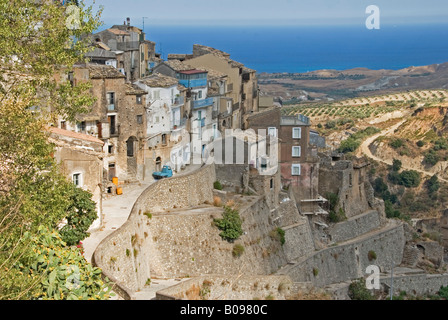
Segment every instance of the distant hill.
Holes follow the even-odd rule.
[[[401,70],[372,70],[364,68],[356,68],[342,71],[336,70],[321,70],[304,73],[263,73],[259,74],[259,85],[262,94],[281,98],[285,102],[309,102],[327,100],[336,100],[397,92],[403,92],[409,90],[438,89],[448,89],[448,62],[446,63],[415,67],[412,66]]]

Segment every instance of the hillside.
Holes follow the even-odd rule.
[[[261,94],[270,96],[279,97],[286,103],[329,101],[350,98],[393,93],[398,92],[405,92],[409,90],[446,89],[448,85],[448,61],[447,63],[416,67],[412,66],[401,70],[372,70],[364,68],[358,68],[340,71],[336,70],[322,70],[305,73],[276,73],[272,74],[264,73],[259,74],[259,83]]]

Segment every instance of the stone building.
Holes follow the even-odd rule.
[[[93,62],[101,63],[102,61],[117,68],[125,75],[128,81],[133,81],[139,78],[149,75],[149,70],[153,67],[156,62],[160,61],[160,57],[155,51],[155,43],[146,39],[145,33],[140,29],[130,25],[130,19],[128,18],[123,25],[115,25],[110,28],[91,35],[92,43],[95,47],[94,51],[86,55]]]
[[[190,155],[189,148],[189,135],[185,132],[189,130],[189,125],[187,122],[189,111],[184,104],[186,92],[178,84],[178,79],[157,73],[141,79],[135,82],[135,85],[147,92],[146,97],[146,115],[147,119],[146,136],[146,172],[149,174],[155,171],[160,171],[163,165],[167,164],[171,166],[175,171],[179,171],[189,160]]]
[[[47,130],[50,132],[49,141],[55,145],[54,157],[57,162],[61,165],[62,173],[77,186],[92,193],[92,199],[96,204],[98,219],[94,221],[90,229],[96,229],[102,226],[102,204],[103,182],[103,162],[104,156],[103,147],[104,143],[102,140],[86,134],[78,133],[54,127],[51,127]]]
[[[104,142],[104,151],[105,155],[104,162],[104,176],[106,188],[111,186],[112,177],[116,177],[121,181],[147,179],[143,147],[146,134],[146,91],[127,83],[124,75],[112,66],[94,64],[75,65],[73,76],[73,86],[80,82],[90,81],[92,85],[91,94],[96,99],[89,113],[78,115],[75,123],[70,123],[61,118],[57,127],[64,129],[86,134],[96,137]]]
[[[235,129],[245,127],[243,124],[243,115],[253,112],[258,111],[258,86],[255,71],[246,67],[242,64],[231,59],[229,54],[219,50],[209,47],[195,44],[193,47],[193,55],[185,55],[185,62],[197,68],[203,67],[213,69],[228,76],[225,91],[225,97],[232,99],[232,123],[231,128]],[[227,123],[222,127],[228,127]]]

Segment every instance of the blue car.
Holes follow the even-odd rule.
[[[171,177],[173,176],[173,174],[172,170],[170,166],[165,165],[164,167],[163,165],[162,171],[158,172],[155,172],[151,175],[153,175],[154,179],[161,179]]]

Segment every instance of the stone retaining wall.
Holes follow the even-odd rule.
[[[379,215],[377,211],[373,210],[360,215],[350,218],[346,221],[335,224],[329,231],[329,235],[331,236],[331,241],[336,243],[345,241],[355,238],[380,227],[380,219]]]
[[[290,295],[293,284],[290,278],[286,276],[237,276],[208,275],[193,278],[168,288],[161,290],[156,293],[156,300],[184,300],[182,299],[195,300],[201,299],[210,300],[250,300],[267,299],[284,300]]]
[[[306,259],[299,261],[294,265],[288,265],[277,273],[289,275],[294,282],[302,282],[311,281],[315,286],[322,287],[334,283],[342,282],[358,278],[364,276],[366,267],[370,265],[377,265],[382,269],[389,269],[392,265],[396,266],[400,264],[402,259],[405,242],[404,233],[402,224],[398,224],[397,226],[391,227],[368,236],[361,237],[355,241],[321,250]],[[370,261],[369,259],[369,251],[375,252],[377,259]]]
[[[115,285],[114,290],[125,298],[133,299],[133,292],[142,288],[151,276],[150,265],[152,251],[150,229],[152,214],[156,212],[167,211],[175,206],[179,208],[186,208],[213,201],[213,183],[215,179],[214,165],[210,165],[192,173],[161,180],[149,186],[136,201],[128,219],[122,226],[103,240],[93,254],[92,263],[103,270],[103,276],[109,278]]]

